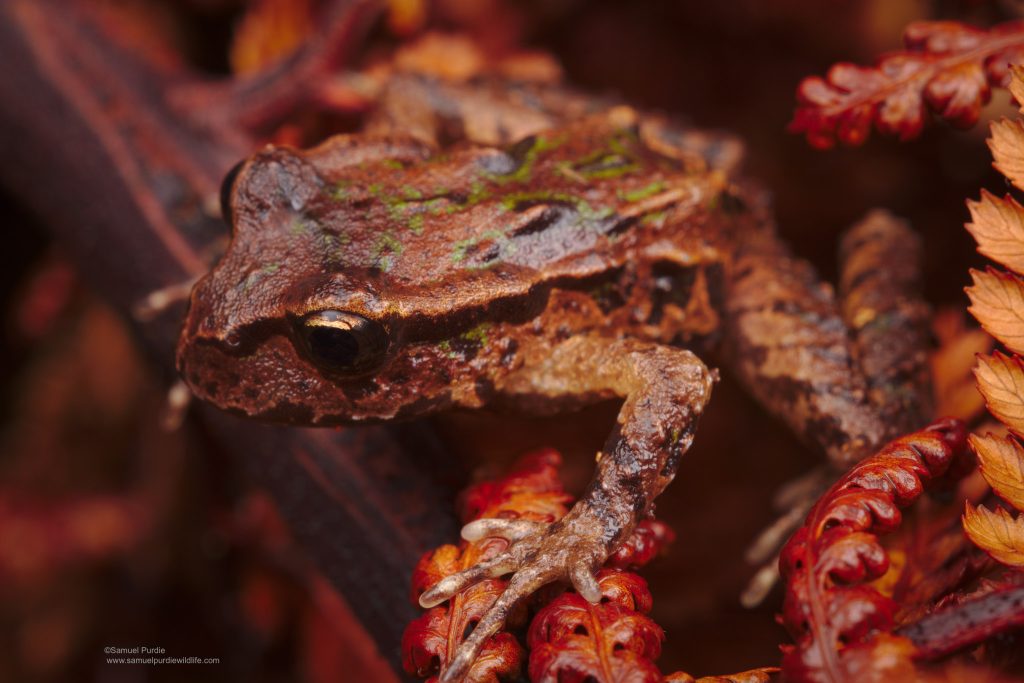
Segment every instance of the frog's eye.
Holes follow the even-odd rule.
[[[230,226],[232,223],[232,214],[230,201],[234,184],[245,162],[244,159],[233,166],[223,179],[220,189],[220,203],[222,219]]]
[[[307,314],[301,321],[301,329],[305,347],[310,359],[324,370],[347,373],[357,373],[370,370],[383,359],[388,347],[387,333],[379,324],[355,314],[342,311],[326,310]]]

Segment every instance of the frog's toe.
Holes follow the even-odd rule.
[[[463,531],[463,537],[473,539],[491,536],[506,538],[511,542],[508,551],[492,560],[444,579],[421,598],[421,604],[452,596],[463,588],[487,576],[496,576],[502,573],[514,572],[505,589],[459,648],[440,679],[442,683],[458,681],[465,675],[488,639],[500,630],[513,606],[550,582],[568,579],[581,596],[593,603],[601,601],[601,592],[595,573],[607,557],[608,550],[600,534],[581,534],[581,530],[600,523],[586,518],[551,525],[523,520],[482,520],[469,524]]]
[[[493,558],[446,577],[422,594],[419,599],[420,606],[426,609],[433,607],[453,597],[464,589],[485,579],[497,577],[515,570],[517,566],[516,557],[510,552],[505,552]]]
[[[601,590],[591,563],[586,561],[578,561],[569,568],[569,578],[576,592],[589,602],[593,604],[599,603],[602,597]]]
[[[519,519],[487,518],[473,521],[465,525],[461,531],[462,538],[468,541],[473,542],[489,537],[497,537],[505,539],[512,543],[540,533],[548,524],[541,522]]]
[[[741,603],[748,608],[758,607],[779,580],[778,560],[780,549],[801,524],[812,507],[840,474],[832,465],[823,465],[785,484],[776,494],[774,504],[781,512],[772,523],[762,531],[746,551],[745,558],[748,564],[760,566],[741,595]]]
[[[520,600],[527,597],[546,584],[559,577],[563,572],[554,571],[551,563],[531,561],[521,567],[510,580],[506,588],[460,646],[440,677],[440,683],[454,683],[461,680],[469,670],[488,640],[503,627],[510,611]]]

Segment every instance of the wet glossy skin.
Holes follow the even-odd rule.
[[[507,552],[443,581],[420,597],[424,607],[442,602],[476,580],[515,572],[507,589],[464,642],[441,680],[459,679],[517,601],[552,580],[567,579],[589,601],[601,598],[593,574],[636,525],[674,475],[711,393],[714,375],[692,352],[683,349],[722,340],[726,362],[762,403],[838,462],[853,461],[884,436],[831,290],[775,239],[763,194],[733,177],[738,145],[729,138],[680,130],[622,107],[547,128],[504,148],[459,143],[443,151],[405,137],[337,137],[310,151],[268,147],[243,163],[227,190],[225,211],[234,229],[230,248],[215,269],[196,286],[178,350],[178,368],[197,396],[240,414],[300,424],[336,424],[417,416],[449,408],[507,407],[536,413],[565,411],[608,397],[624,400],[589,488],[565,518],[549,526],[523,520],[483,520],[463,529],[466,539],[492,534],[509,539]]]
[[[235,238],[223,262],[197,287],[178,357],[183,374],[199,397],[252,416],[295,422],[325,424],[419,415],[452,406],[477,407],[496,399],[494,387],[532,357],[582,330],[675,343],[715,332],[719,317],[711,299],[722,295],[722,265],[733,233],[757,226],[733,194],[724,172],[711,172],[699,149],[672,147],[654,137],[665,134],[654,123],[641,125],[633,111],[621,109],[562,130],[531,137],[507,150],[469,148],[428,160],[432,150],[412,141],[335,138],[308,152],[277,148],[258,153],[239,170],[230,199]],[[303,338],[303,317],[316,310],[347,311],[376,322],[387,334],[384,357],[357,373],[334,372],[310,355]],[[645,144],[649,139],[662,147],[662,155]],[[564,402],[578,404],[582,398],[567,396]]]

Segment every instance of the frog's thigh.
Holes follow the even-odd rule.
[[[786,422],[802,438],[821,447],[835,464],[848,465],[862,458],[885,439],[886,431],[878,410],[869,399],[867,383],[859,365],[832,289],[820,281],[809,264],[792,256],[782,244],[769,235],[759,235],[743,245],[733,264],[726,305],[726,353],[729,363],[751,393],[771,412]]]
[[[844,234],[840,247],[839,299],[841,312],[857,351],[856,355],[867,382],[870,401],[877,407],[887,429],[886,440],[919,428],[933,415],[932,392],[928,356],[930,309],[921,297],[921,240],[904,221],[883,210],[874,210]]]

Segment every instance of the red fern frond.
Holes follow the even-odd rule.
[[[928,428],[893,441],[875,455],[858,464],[839,480],[810,512],[803,527],[787,543],[780,560],[780,570],[787,584],[782,621],[797,643],[786,651],[782,669],[789,678],[800,681],[854,681],[864,653],[884,648],[890,656],[870,656],[876,664],[909,662],[912,646],[888,635],[894,626],[895,603],[868,583],[884,575],[890,561],[877,536],[895,530],[901,522],[900,509],[915,501],[924,491],[924,483],[946,472],[953,460],[966,451],[966,431],[959,421],[948,419],[931,424]]]
[[[546,599],[555,598],[535,616],[529,632],[531,681],[581,681],[592,675],[607,681],[662,681],[661,674],[653,660],[659,655],[662,631],[647,615],[652,601],[644,579],[622,569],[642,566],[655,558],[675,537],[671,529],[662,522],[644,519],[608,561],[607,567],[597,575],[605,600],[594,606],[573,592],[562,592],[556,585],[531,602],[536,608]],[[555,450],[544,449],[522,457],[505,477],[472,485],[461,497],[461,516],[464,522],[491,517],[516,517],[551,523],[564,515],[572,499],[564,490],[557,473],[562,459]],[[411,674],[426,678],[435,675],[454,654],[457,647],[503,591],[507,582],[500,579],[488,579],[468,588],[447,603],[430,609],[408,626],[402,638],[403,666]],[[443,546],[424,555],[414,572],[411,597],[416,603],[422,592],[443,578],[503,552],[508,542],[498,538],[487,538],[477,542]],[[521,668],[526,652],[514,635],[506,630],[492,638],[470,670],[468,680],[490,682],[514,677]],[[507,628],[514,630],[524,623],[525,605],[509,618]]]
[[[599,604],[592,604],[573,592],[564,593],[541,610],[534,619],[529,630],[528,643],[531,649],[529,669],[530,679],[535,683],[557,683],[593,680],[616,683],[660,683],[663,676],[653,662],[659,656],[664,635],[662,629],[646,615],[652,605],[652,598],[645,581],[639,575],[612,569],[603,569],[597,576],[603,597]]]
[[[1024,22],[1010,22],[985,30],[954,22],[916,22],[909,25],[904,34],[905,50],[884,55],[875,67],[863,67],[848,63],[834,64],[825,78],[811,77],[804,79],[797,90],[798,105],[789,128],[790,132],[804,133],[812,147],[830,149],[838,142],[848,145],[860,145],[867,139],[873,124],[881,133],[907,140],[918,136],[926,123],[928,110],[957,127],[966,128],[976,124],[982,106],[990,99],[992,86],[1005,87],[1008,81],[1008,63],[1024,61]]]
[[[663,522],[655,520],[642,520],[630,536],[608,559],[605,566],[622,569],[642,567],[663,552],[675,539],[675,534],[671,528]]]
[[[462,517],[465,522],[484,517],[517,517],[546,522],[555,521],[565,514],[571,498],[563,488],[557,472],[562,459],[555,450],[545,449],[524,455],[506,476],[498,480],[483,482],[467,489],[462,499]],[[433,676],[453,657],[457,647],[505,589],[507,582],[501,579],[488,579],[468,588],[449,602],[430,609],[406,628],[402,641],[403,666],[408,673],[423,677]],[[415,604],[422,593],[442,578],[495,556],[507,548],[507,542],[497,538],[487,538],[476,542],[443,546],[424,555],[414,571],[412,585],[412,599]],[[469,681],[491,681],[512,676],[520,670],[524,657],[524,648],[510,632],[500,632],[489,641],[467,675]],[[521,624],[523,612],[509,619],[511,628]]]

